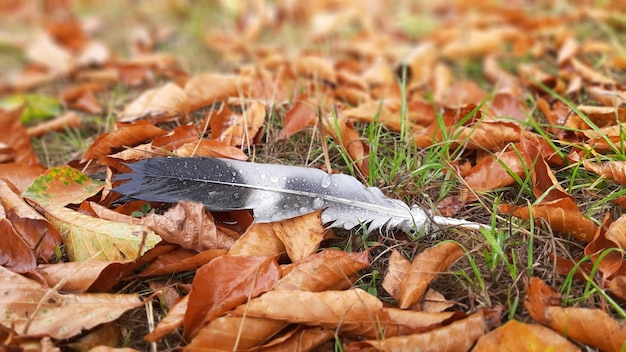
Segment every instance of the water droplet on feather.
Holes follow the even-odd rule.
[[[320,184],[322,188],[326,188],[330,186],[332,182],[332,181],[329,175],[325,175],[322,179],[320,183]]]

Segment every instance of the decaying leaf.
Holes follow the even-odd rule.
[[[515,346],[514,348],[519,351],[533,351],[544,350],[565,351],[572,352],[579,351],[578,347],[556,332],[540,325],[522,323],[516,320],[511,320],[493,331],[482,336],[478,341],[473,350],[479,352],[500,351],[504,348]]]
[[[71,294],[63,295],[50,288],[44,288],[38,283],[11,272],[7,269],[0,267],[0,278],[2,282],[3,292],[0,302],[0,306],[4,312],[1,323],[6,327],[12,327],[21,335],[44,335],[59,339],[65,339],[79,334],[82,330],[91,328],[97,325],[117,319],[124,312],[143,304],[137,294]]]
[[[275,258],[271,257],[250,257],[228,255],[216,258],[201,268],[197,270],[184,319],[185,335],[189,337],[195,336],[199,329],[225,312],[245,302],[249,299],[273,289],[281,274]]]
[[[422,298],[427,289],[429,284],[436,278],[438,274],[450,267],[454,262],[464,255],[464,250],[457,242],[448,241],[427,249],[422,252],[415,257],[400,285],[399,299],[399,308],[406,309],[414,307],[420,310],[419,302]]]
[[[139,119],[148,118],[154,123],[171,121],[175,119],[182,123],[188,120],[190,111],[188,99],[184,91],[178,86],[172,83],[168,83],[162,87],[146,91],[142,95],[125,107],[124,111],[118,116],[118,121],[123,122],[133,122]]]
[[[606,312],[596,309],[569,307],[560,307],[560,295],[538,278],[532,277],[527,288],[527,297],[524,304],[533,319],[538,322],[575,341],[596,347],[605,351],[619,351],[626,347],[626,328],[619,322],[610,317]]]

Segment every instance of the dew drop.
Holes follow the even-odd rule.
[[[318,197],[315,197],[312,204],[313,206],[313,208],[317,209],[322,208],[325,204],[324,200],[322,198]]]
[[[322,188],[326,188],[330,186],[332,182],[330,176],[326,175],[325,174],[323,179],[322,179],[320,184]]]
[[[278,183],[279,182],[279,178],[275,175],[271,175],[270,177],[270,181],[274,183]]]
[[[236,192],[232,194],[232,198],[235,200],[237,200],[241,198],[241,197],[240,193]]]
[[[226,167],[230,167],[228,168],[232,167],[232,164],[231,163],[226,163]]]

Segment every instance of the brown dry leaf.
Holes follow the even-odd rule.
[[[337,118],[332,116],[328,117],[324,120],[325,128],[326,132],[336,141],[340,143],[344,150],[347,151],[352,161],[359,169],[363,175],[369,175],[369,162],[368,164],[369,147],[363,140],[359,134],[359,132],[354,129],[353,125],[341,112]]]
[[[464,181],[468,188],[475,192],[479,192],[488,191],[507,186],[515,183],[515,179],[508,173],[511,172],[524,179],[528,169],[532,164],[524,152],[507,151],[484,158],[469,170],[469,172],[463,176]]]
[[[154,124],[173,121],[184,123],[189,119],[190,109],[189,102],[185,93],[179,86],[173,83],[169,83],[159,88],[151,89],[146,91],[136,99],[125,107],[123,111],[118,116],[118,121],[123,122],[134,122],[140,119],[150,119]]]
[[[302,56],[304,57],[299,57],[293,60],[294,71],[298,74],[320,80],[326,83],[335,84],[337,80],[334,68],[331,62],[326,58],[314,56]]]
[[[0,265],[6,267],[15,272],[19,272],[20,273],[32,271],[36,266],[36,259],[30,247],[18,233],[16,232],[11,223],[6,217],[4,213],[4,209],[0,207],[0,230],[3,235],[3,239],[0,242]]]
[[[616,124],[616,122],[626,122],[626,108],[620,108],[596,106],[581,105],[576,108],[598,127],[600,128]],[[572,111],[564,125],[565,127],[570,128],[576,131],[579,130],[586,130],[591,128],[578,113]]]
[[[440,101],[435,101],[439,104],[448,108],[458,108],[470,105],[478,105],[486,101],[487,96],[487,92],[482,89],[474,81],[463,81],[454,84],[448,87],[446,92],[443,95]]]
[[[234,239],[216,227],[212,215],[205,209],[203,204],[185,201],[181,201],[162,215],[151,213],[140,219],[138,222],[148,227],[156,233],[164,240],[170,243],[178,244],[184,248],[201,251],[201,250],[222,248],[227,250],[235,242]]]
[[[308,214],[274,223],[272,227],[276,236],[284,243],[287,253],[292,262],[297,262],[309,256],[317,250],[324,237],[325,228],[321,221],[321,210]]]
[[[230,97],[238,97],[244,95],[246,88],[250,82],[248,78],[237,75],[226,75],[211,73],[202,73],[191,78],[186,84],[184,90],[187,96],[191,112],[192,111],[208,106],[216,102],[223,101]]]
[[[594,263],[598,265],[598,269],[602,274],[603,280],[613,275],[619,270],[623,263],[623,252],[626,247],[626,232],[624,228],[624,223],[626,223],[626,215],[622,215],[617,221],[611,222],[610,214],[607,213],[600,227],[593,240],[587,244],[584,251],[585,255],[591,257]],[[607,253],[602,253],[608,250],[611,250]]]
[[[229,255],[238,256],[279,256],[286,253],[286,249],[284,244],[276,235],[272,223],[255,223],[248,229],[240,239],[236,241],[229,250]]]
[[[224,249],[209,249],[199,253],[196,251],[183,248],[178,248],[174,250],[163,254],[149,264],[147,268],[141,271],[137,276],[141,277],[162,275],[179,272],[194,270],[208,263],[215,258],[228,254],[228,250]]]
[[[129,124],[121,123],[117,124],[118,128],[114,132],[100,134],[85,153],[81,161],[82,162],[108,155],[124,147],[130,147],[135,146],[142,142],[167,134],[167,131],[153,125],[150,121],[144,120]]]
[[[27,279],[4,268],[0,267],[0,281],[2,281],[3,292],[0,305],[4,313],[1,323],[6,326],[12,326],[18,334],[29,335],[45,335],[58,339],[65,339],[77,335],[84,329],[89,329],[97,325],[117,319],[122,314],[128,310],[143,305],[137,294],[72,294],[62,295],[52,289],[43,287],[37,282]]]
[[[227,144],[221,141],[215,140],[204,139],[183,145],[174,151],[175,154],[182,157],[203,156],[226,158],[237,160],[245,161],[249,158],[241,149]]]
[[[494,310],[490,311],[486,310],[482,310],[464,319],[458,320],[448,325],[434,329],[430,331],[411,335],[391,337],[379,340],[368,340],[351,344],[345,347],[345,351],[356,351],[368,347],[373,347],[380,351],[411,351],[417,349],[421,351],[468,351],[480,337],[485,334],[489,321],[495,320],[499,320],[499,310]]]
[[[454,131],[453,138],[461,143],[466,145],[468,149],[477,149],[482,150],[484,149],[496,152],[500,151],[508,144],[519,142],[521,133],[521,128],[513,123],[498,121],[494,122],[486,121],[482,121],[472,126],[461,126],[458,130]]]
[[[10,222],[14,230],[27,244],[37,258],[40,258],[47,262],[53,258],[56,254],[57,247],[61,244],[61,237],[59,233],[43,216],[30,206],[13,190],[11,186],[4,181],[0,179],[0,205],[2,205],[4,215]]]
[[[570,352],[580,351],[578,347],[559,334],[552,330],[539,325],[522,323],[516,320],[511,320],[494,330],[482,336],[472,350],[477,352],[500,351],[549,351],[547,350]]]
[[[282,329],[289,325],[287,322],[246,316],[247,317],[232,316],[228,315],[217,318],[201,329],[198,332],[191,342],[182,351],[197,351],[210,352],[244,350],[260,346]]]
[[[601,164],[597,164],[586,159],[583,162],[583,166],[587,169],[599,175],[613,180],[622,185],[626,185],[626,162],[622,161],[613,161],[605,162]]]
[[[188,123],[188,124],[175,127],[173,131],[165,135],[154,138],[151,144],[153,147],[171,151],[184,145],[201,141],[200,135],[198,131],[198,127],[192,123]]]
[[[490,110],[496,118],[506,117],[515,119],[516,121],[525,122],[530,112],[521,97],[518,95],[507,93],[497,93],[491,101],[490,106]]]
[[[53,41],[55,40],[45,33],[41,33],[29,42],[25,52],[29,61],[30,62],[47,69],[47,71],[56,76],[64,75],[73,70],[76,64],[74,56],[67,50]]]
[[[197,270],[189,300],[188,308],[186,312],[184,320],[185,336],[189,338],[195,336],[199,329],[225,312],[245,302],[249,299],[260,295],[273,289],[281,274],[280,268],[274,257],[232,256],[228,255],[216,258]]]
[[[0,179],[6,180],[20,192],[23,192],[33,180],[43,173],[46,169],[45,167],[39,164],[33,165],[8,163],[4,164],[0,164]]]
[[[626,327],[619,322],[613,319],[604,311],[597,309],[566,307],[561,307],[560,295],[538,278],[532,277],[527,288],[527,296],[524,305],[532,318],[536,321],[577,342],[596,347],[604,351],[622,351],[626,346]]]
[[[389,321],[389,316],[382,310],[382,302],[375,297],[360,289],[351,289],[343,291],[328,291],[317,292],[284,290],[270,291],[257,298],[250,300],[245,304],[238,307],[232,313],[236,315],[254,317],[260,317],[313,326],[318,326],[330,329],[336,329],[341,333],[353,336],[358,336],[374,338],[380,338],[381,334],[385,334],[385,327]]]
[[[341,251],[328,249],[309,256],[283,269],[283,277],[276,283],[275,290],[302,290],[316,292],[327,290],[336,290],[350,287],[354,281],[350,279],[359,271],[369,267],[368,252],[349,253]]]
[[[278,139],[283,139],[288,138],[294,134],[308,127],[313,126],[317,123],[318,114],[314,107],[316,106],[311,102],[307,102],[304,100],[297,100],[295,104],[286,113],[284,119],[284,128],[279,131]]]
[[[446,270],[456,261],[464,255],[464,250],[458,243],[451,241],[446,241],[425,250],[415,257],[400,285],[400,294],[399,307],[403,309],[408,309],[414,307],[421,311],[420,302],[430,283],[435,280],[442,271]]]
[[[93,114],[102,114],[104,110],[101,104],[97,100],[94,95],[94,93],[105,90],[106,86],[96,83],[88,83],[64,89],[61,94],[61,100],[70,108],[79,110]]]
[[[578,239],[587,242],[591,241],[597,230],[597,225],[591,220],[585,217],[580,211],[575,203],[569,198],[565,198],[558,200],[544,203],[528,207],[520,206],[514,206],[506,204],[501,204],[498,208],[501,213],[508,214],[526,220],[530,220],[531,216],[531,211],[533,219],[539,219],[543,220],[556,232],[563,234],[569,234]]]
[[[250,106],[246,108],[242,114],[236,113],[227,106],[222,107],[218,113],[214,110],[207,116],[211,129],[211,139],[216,139],[232,146],[251,145],[255,137],[261,128],[265,123],[265,115],[266,113],[264,105],[258,102],[254,102]]]
[[[83,117],[71,111],[68,111],[62,115],[35,125],[30,127],[26,130],[27,134],[31,137],[38,137],[50,132],[55,131],[63,131],[69,128],[77,128],[81,126],[83,122]]]
[[[480,57],[492,53],[500,52],[505,43],[510,41],[516,37],[522,35],[519,29],[511,26],[502,25],[484,29],[471,29],[465,30],[452,40],[445,44],[441,50],[441,55],[453,60],[461,58],[474,57]]]
[[[90,331],[86,335],[81,337],[75,341],[68,343],[68,347],[77,351],[105,351],[108,349],[112,352],[116,351],[113,346],[119,345],[123,338],[121,327],[117,324],[112,322],[110,323],[106,323],[99,326]]]
[[[621,275],[623,276],[618,276],[613,278],[606,286],[607,291],[608,291],[613,295],[623,300],[626,300],[626,276]]]
[[[0,109],[0,126],[3,126],[3,130],[0,134],[0,143],[6,144],[12,149],[14,157],[14,162],[18,164],[33,165],[39,164],[38,159],[31,145],[29,136],[25,128],[20,121],[20,116],[22,112],[22,108],[19,108],[11,110]]]
[[[382,286],[396,301],[400,301],[400,285],[407,273],[411,264],[399,251],[393,249],[388,261],[387,272],[382,282]]]
[[[301,328],[289,334],[276,339],[262,346],[257,350],[265,352],[270,352],[274,351],[278,352],[283,351],[309,351],[313,350],[332,338],[333,338],[335,334],[333,330],[313,327],[314,328]]]

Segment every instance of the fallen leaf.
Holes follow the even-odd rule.
[[[0,305],[4,313],[1,322],[4,326],[13,328],[21,335],[46,335],[56,339],[66,339],[78,334],[83,330],[89,329],[103,323],[112,321],[128,310],[143,305],[137,294],[72,294],[62,295],[50,288],[44,288],[38,283],[11,272],[7,269],[0,267],[0,281],[2,281],[3,292]]]
[[[350,287],[353,282],[350,278],[357,274],[358,271],[369,267],[368,252],[348,253],[341,251],[327,249],[315,254],[313,254],[283,269],[283,277],[276,283],[275,290],[303,290],[315,292],[320,292],[326,290],[336,290]]]
[[[32,271],[36,266],[36,259],[30,247],[15,230],[9,220],[4,215],[4,211],[0,207],[0,230],[3,235],[3,241],[0,241],[0,265],[9,269],[15,272],[22,273]]]
[[[63,131],[66,129],[78,128],[78,127],[82,126],[83,121],[83,117],[73,112],[70,111],[66,113],[51,120],[48,120],[28,128],[26,131],[29,137],[37,137],[42,136],[53,131]]]
[[[10,146],[14,153],[14,162],[18,164],[33,165],[39,164],[38,159],[30,143],[30,139],[25,128],[20,122],[21,108],[17,108],[12,110],[8,110],[0,109],[0,125],[3,126],[3,132],[0,136],[0,142]]]
[[[498,351],[536,351],[540,350],[545,351],[551,350],[558,351],[579,351],[578,347],[556,332],[540,325],[522,323],[516,320],[509,320],[508,322],[494,330],[482,336],[478,341],[472,350],[477,352]]]
[[[135,123],[127,124],[119,123],[117,129],[113,132],[101,134],[92,144],[82,158],[81,162],[85,162],[89,160],[108,155],[124,147],[131,147],[150,139],[167,134],[167,131],[157,127],[147,120],[142,120]]]
[[[229,351],[250,349],[261,345],[289,324],[282,321],[251,317],[247,316],[243,317],[227,315],[215,319],[201,329],[184,349],[184,351]]]
[[[597,164],[585,159],[583,162],[583,166],[587,169],[599,175],[613,180],[618,183],[622,185],[626,185],[626,162],[622,161],[613,161],[605,162],[601,164]]]
[[[298,100],[285,115],[284,120],[284,125],[283,129],[279,131],[278,139],[288,138],[294,134],[308,127],[313,126],[317,123],[317,112],[311,102],[307,102],[303,100]]]
[[[169,83],[164,86],[146,91],[136,99],[125,107],[123,111],[118,116],[118,121],[123,122],[134,122],[140,119],[148,119],[154,123],[159,123],[173,121],[177,121],[184,124],[189,119],[190,109],[189,102],[185,93],[179,86],[173,83]]]
[[[393,249],[389,257],[387,271],[383,280],[382,286],[396,301],[400,301],[400,286],[409,269],[411,263],[395,249]]]
[[[416,256],[410,266],[405,277],[402,280],[400,287],[399,298],[399,308],[406,309],[414,307],[421,311],[421,308],[419,303],[427,289],[429,284],[443,271],[448,269],[452,264],[464,255],[464,250],[458,243],[451,241],[446,241],[425,250]]]
[[[320,292],[298,291],[284,290],[270,291],[257,298],[249,300],[247,304],[237,307],[232,314],[251,317],[258,317],[315,326],[319,326],[352,336],[361,336],[375,338],[380,338],[384,331],[385,326],[389,321],[389,317],[382,309],[382,302],[375,297],[360,289],[351,289],[343,291],[333,291],[329,290]]]
[[[286,253],[285,244],[277,237],[272,223],[253,223],[240,239],[235,242],[229,250],[229,255],[238,256],[279,256]]]
[[[211,73],[201,73],[191,78],[186,84],[184,90],[188,99],[191,111],[208,106],[216,102],[223,101],[230,97],[237,97],[241,95],[245,95],[245,90],[249,83],[247,78],[237,75],[226,75]]]
[[[480,337],[484,335],[489,324],[489,320],[499,320],[499,311],[493,311],[481,310],[464,319],[458,320],[448,325],[425,332],[403,336],[398,336],[377,340],[368,340],[361,342],[353,343],[346,346],[345,351],[355,351],[369,347],[373,347],[380,351],[400,351],[417,349],[421,351],[468,351]]]
[[[575,341],[599,348],[604,351],[620,351],[626,347],[626,328],[619,322],[613,319],[604,311],[597,309],[566,307],[560,307],[561,301],[559,294],[544,283],[540,278],[532,277],[527,288],[527,296],[524,305],[532,318],[536,321]]]
[[[255,137],[261,128],[265,123],[265,118],[266,112],[265,107],[260,103],[256,102],[245,108],[242,114],[236,113],[227,107],[222,108],[222,111],[216,115],[209,115],[211,130],[211,139],[216,139],[232,146],[251,145]]]
[[[216,227],[212,215],[204,209],[204,204],[185,201],[181,201],[162,215],[151,213],[140,219],[138,222],[148,227],[157,234],[164,240],[170,243],[179,244],[181,247],[200,251],[208,249],[227,249],[231,247],[235,240]]]
[[[6,182],[0,179],[0,203],[4,210],[4,214],[11,224],[13,229],[27,244],[37,258],[41,258],[45,261],[49,261],[56,255],[61,243],[61,237],[58,231],[42,216],[30,206],[21,198],[14,191]]]
[[[292,262],[296,262],[309,256],[317,250],[324,237],[325,228],[320,219],[321,211],[317,211],[308,214],[274,223],[272,225],[275,234],[284,244],[288,255]]]
[[[234,256],[228,255],[216,258],[197,270],[189,297],[188,309],[185,314],[184,323],[185,337],[193,337],[206,324],[231,309],[263,293],[273,289],[281,274],[279,267],[274,257],[264,257]]]

